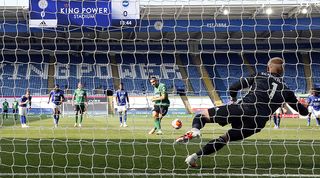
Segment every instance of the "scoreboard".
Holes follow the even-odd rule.
[[[76,0],[30,0],[29,9],[30,13],[29,26],[32,27],[51,27],[55,28],[61,26],[77,27],[77,26],[100,27],[104,28],[111,26],[134,26],[140,18],[139,0],[80,0],[82,1]]]
[[[113,0],[112,3],[112,25],[115,26],[134,26],[140,18],[140,8],[139,0]]]

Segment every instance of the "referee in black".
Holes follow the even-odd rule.
[[[196,137],[200,137],[200,129],[204,127],[206,123],[217,123],[222,126],[229,124],[231,124],[232,128],[218,138],[211,140],[201,149],[197,152],[187,157],[185,161],[189,166],[196,167],[196,160],[202,156],[211,154],[223,148],[228,142],[241,140],[261,131],[270,117],[284,102],[288,103],[291,107],[302,115],[307,115],[308,111],[306,107],[300,103],[298,101],[295,95],[286,85],[283,81],[284,62],[281,58],[276,57],[271,59],[270,59],[267,65],[267,72],[262,72],[252,77],[242,78],[237,82],[230,86],[229,90],[232,102],[231,104],[209,109],[206,113],[198,114],[194,117],[191,130],[184,135],[176,139],[176,142],[186,142]],[[237,92],[242,89],[250,87],[249,92],[237,103]]]

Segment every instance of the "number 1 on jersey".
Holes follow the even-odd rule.
[[[272,82],[271,86],[272,84],[272,89],[270,95],[269,93],[269,98],[272,99],[273,98],[275,93],[278,86],[278,84],[273,82]]]

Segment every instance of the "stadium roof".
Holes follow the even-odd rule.
[[[301,1],[295,0],[241,0],[189,0],[140,0],[140,16],[142,20],[201,20],[230,19],[282,19],[311,18],[320,17],[320,4],[319,0],[305,0]],[[228,31],[216,33],[195,32],[181,33],[169,33],[165,32],[161,33],[149,33],[123,32],[106,33],[105,31],[99,32],[100,31],[84,33],[80,32],[68,33],[63,32],[59,33],[47,33],[44,35],[50,39],[54,37],[61,41],[68,39],[79,39],[83,38],[89,40],[93,39],[97,42],[107,40],[109,42],[121,40],[129,42],[135,41],[137,42],[141,41],[151,43],[157,43],[165,41],[168,42],[182,42],[199,41],[201,38],[201,43],[212,43],[212,39],[217,44],[225,44],[240,43],[258,44],[261,43],[297,43],[301,42],[308,43],[320,42],[320,30],[310,31],[311,30],[276,31],[269,31],[242,32],[230,32]],[[5,21],[15,20],[27,22],[28,16],[28,7],[22,4],[13,5],[6,2],[28,2],[28,0],[21,0],[17,1],[7,0],[0,0],[0,11],[1,12],[0,20]],[[265,10],[272,7],[273,13],[268,15]],[[31,36],[39,36],[39,39],[43,39],[44,33],[37,34]],[[223,14],[223,9],[228,9],[229,13],[227,16]],[[304,14],[301,10],[306,8],[308,12]],[[17,38],[12,38],[12,43],[16,43]],[[23,36],[21,33],[19,36]],[[10,41],[11,39],[5,39]],[[36,37],[34,40],[37,41]]]

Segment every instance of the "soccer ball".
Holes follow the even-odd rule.
[[[172,127],[176,129],[180,129],[182,126],[182,121],[178,119],[174,119],[176,120],[173,120],[171,124],[172,124]]]

